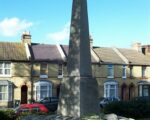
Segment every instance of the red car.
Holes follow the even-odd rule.
[[[21,104],[20,106],[15,109],[16,114],[19,114],[23,112],[39,112],[48,113],[49,111],[45,106],[45,105],[38,103],[34,103],[32,104]]]

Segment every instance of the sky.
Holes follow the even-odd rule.
[[[69,35],[71,16],[72,4],[72,0],[0,0],[0,42],[21,42],[21,36],[24,31],[29,31],[32,36],[32,42],[36,43],[49,44],[64,44],[68,45],[69,41]],[[93,39],[93,45],[96,46],[107,47],[111,47],[130,48],[132,43],[139,42],[143,44],[143,45],[150,44],[150,0],[87,0],[88,4],[88,8],[89,26],[90,34]]]

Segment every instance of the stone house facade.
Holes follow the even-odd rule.
[[[25,86],[28,86],[28,90],[30,94],[30,87],[31,89],[30,82],[30,63],[28,58],[26,55],[25,45],[21,43],[9,43],[1,42],[0,45],[0,106],[13,106],[13,101],[16,100],[24,100],[24,97],[22,96],[26,95],[29,99],[31,95],[24,92]]]
[[[12,107],[17,100],[21,103],[28,103],[32,99],[37,101],[45,97],[54,96],[59,96],[61,81],[66,74],[66,70],[68,49],[68,45],[54,45],[31,43],[31,35],[28,33],[24,33],[22,36],[22,42],[18,43],[6,42],[0,42],[0,106],[8,107]],[[130,100],[137,96],[150,96],[150,68],[149,45],[142,46],[141,44],[135,44],[131,49],[117,48],[97,47],[93,47],[91,43],[91,53],[92,67],[93,77],[95,77],[98,83],[99,87],[98,89],[99,93],[99,97],[118,97],[123,100]]]

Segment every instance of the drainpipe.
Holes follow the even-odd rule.
[[[30,79],[31,83],[31,103],[35,102],[34,101],[33,94],[33,88],[34,82],[32,78],[34,77],[32,77],[33,67],[33,62],[32,57],[30,61],[31,66],[31,70],[30,75],[31,75]]]

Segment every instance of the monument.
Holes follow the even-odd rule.
[[[92,77],[91,56],[90,48],[89,31],[88,17],[87,8],[87,0],[73,0],[72,11],[72,16],[71,20],[70,33],[69,50],[67,60],[67,74],[68,75],[64,76],[62,83],[61,81],[60,98],[57,113],[63,116],[82,117],[80,116],[86,115],[97,114],[98,112],[98,87],[96,79]]]

